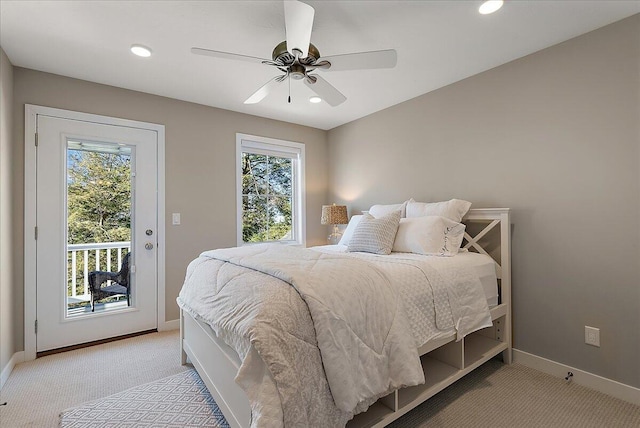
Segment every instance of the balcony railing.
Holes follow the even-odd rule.
[[[71,244],[67,246],[68,254],[68,288],[67,299],[70,304],[74,303],[87,302],[90,300],[90,296],[88,278],[88,273],[95,270],[114,271],[119,270],[122,263],[122,259],[126,253],[130,251],[130,242],[112,242],[109,243]]]

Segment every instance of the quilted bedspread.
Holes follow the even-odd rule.
[[[453,328],[466,332],[486,326],[488,312],[465,321],[468,311],[464,302],[469,290],[477,290],[472,280],[463,276],[459,291],[446,291],[439,274],[413,260],[377,263],[350,255],[266,244],[237,248],[207,251],[189,265],[184,285],[178,298],[180,307],[210,325],[222,339],[237,351],[242,364],[235,381],[246,391],[252,406],[252,426],[315,426],[342,427],[353,415],[363,411],[378,398],[398,388],[425,382],[417,351],[422,339],[418,331],[445,331]],[[398,268],[411,273],[400,275],[405,283],[390,282],[389,278]],[[429,301],[430,311],[415,307]],[[416,288],[425,298],[416,299]],[[430,328],[414,328],[428,323]]]

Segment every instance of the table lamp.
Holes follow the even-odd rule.
[[[333,225],[333,230],[328,239],[329,244],[333,245],[338,244],[343,234],[339,231],[338,224],[348,224],[347,207],[344,205],[338,205],[334,204],[332,205],[323,205],[322,207],[321,224],[326,225],[328,224]]]

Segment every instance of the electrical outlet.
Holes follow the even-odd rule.
[[[593,346],[600,347],[600,330],[597,328],[586,326],[585,327],[585,343]]]

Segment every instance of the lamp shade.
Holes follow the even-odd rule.
[[[344,205],[334,205],[323,205],[322,208],[321,224],[325,225],[328,224],[348,224],[347,207]]]

